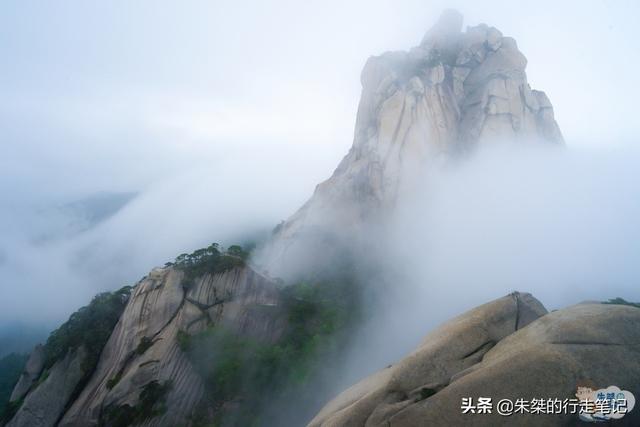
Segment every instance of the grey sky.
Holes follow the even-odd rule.
[[[26,0],[3,3],[0,19],[0,54],[4,59],[0,72],[2,143],[10,147],[3,160],[3,181],[10,179],[35,187],[50,185],[55,193],[63,187],[139,187],[176,168],[201,158],[205,164],[212,156],[249,145],[302,146],[316,154],[308,162],[321,162],[326,174],[350,145],[359,92],[359,73],[367,57],[387,50],[404,49],[414,46],[444,7],[455,6],[465,14],[467,25],[487,22],[514,37],[529,60],[528,75],[533,86],[549,93],[562,129],[571,144],[612,145],[639,134],[634,112],[639,90],[635,80],[638,3],[633,1],[537,1],[533,2],[459,1],[220,1],[116,1],[104,3],[77,1],[42,2]],[[139,160],[154,157],[156,167],[137,168]],[[42,173],[36,176],[25,166],[25,162]]]

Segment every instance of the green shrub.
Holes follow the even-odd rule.
[[[181,330],[179,330],[177,334],[177,342],[180,349],[184,352],[188,352],[191,348],[191,335]]]
[[[140,393],[138,403],[134,406],[126,404],[122,405],[111,405],[104,410],[100,420],[100,426],[117,427],[125,427],[140,424],[150,419],[165,413],[167,409],[166,404],[166,397],[172,387],[172,382],[168,381],[161,383],[154,380],[145,385]]]
[[[118,372],[115,377],[112,378],[107,381],[106,385],[107,389],[111,390],[112,389],[118,384],[122,377],[122,372]]]
[[[81,367],[83,375],[73,392],[69,402],[74,400],[87,383],[97,364],[101,353],[124,309],[130,296],[132,287],[126,286],[114,292],[107,292],[96,295],[88,306],[83,307],[71,315],[65,323],[51,333],[44,347],[45,360],[43,373],[40,378],[39,383],[45,380],[49,369],[58,361],[64,358],[68,351],[83,346],[87,352],[87,356]]]
[[[629,302],[622,298],[618,297],[616,298],[610,299],[602,304],[626,305],[638,308],[640,308],[640,303],[637,303]]]
[[[4,406],[0,412],[0,425],[4,426],[7,423],[12,419],[22,405],[24,399],[20,399],[12,402],[7,402]]]
[[[135,350],[135,353],[139,355],[143,354],[152,346],[154,342],[151,338],[144,336],[143,336]]]
[[[190,335],[183,332],[178,336],[179,344],[203,379],[207,389],[205,407],[209,407],[209,412],[217,415],[207,422],[217,421],[230,426],[242,426],[261,425],[268,410],[264,402],[279,398],[286,400],[300,400],[317,398],[309,384],[319,376],[322,367],[334,360],[347,336],[346,331],[354,324],[359,312],[355,286],[348,282],[326,282],[312,284],[300,283],[281,290],[283,303],[279,315],[287,319],[287,327],[282,337],[276,342],[271,344],[240,336],[221,327],[213,326],[198,334]],[[199,414],[193,420],[202,421],[207,415]],[[224,405],[229,402],[242,402],[238,405]]]
[[[88,353],[87,361],[83,367],[85,372],[91,372],[97,363],[100,354],[113,329],[124,309],[132,288],[127,286],[113,292],[107,292],[96,295],[88,306],[83,307],[71,315],[67,322],[51,333],[45,345],[45,368],[50,368],[55,362],[64,358],[68,350],[83,345]]]
[[[46,367],[41,373],[36,383],[35,387],[39,386],[41,384],[46,381],[50,374],[50,370],[47,368]]]
[[[242,259],[245,260],[247,259],[249,255],[248,251],[245,251],[241,246],[237,245],[233,245],[228,248],[227,249],[226,253],[231,256],[234,256]]]
[[[183,253],[177,257],[172,265],[177,269],[183,271],[185,275],[183,286],[190,287],[196,278],[200,277],[208,273],[211,274],[221,273],[237,267],[243,266],[248,255],[241,247],[236,245],[232,246],[226,251],[222,250],[217,243],[214,243],[205,248],[199,249],[190,254]]]

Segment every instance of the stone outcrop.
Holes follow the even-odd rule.
[[[223,324],[238,333],[268,341],[276,340],[283,327],[272,314],[279,302],[279,294],[274,283],[247,267],[238,267],[219,274],[206,274],[187,287],[183,286],[183,273],[173,268],[155,269],[137,285],[125,310],[104,349],[95,372],[87,385],[61,420],[59,426],[98,426],[104,410],[111,406],[127,405],[136,406],[142,388],[153,380],[162,383],[170,381],[172,385],[166,400],[167,411],[162,415],[151,419],[144,425],[155,426],[186,425],[191,414],[203,395],[204,385],[178,344],[177,336],[180,331],[191,334],[196,333],[213,324]]]
[[[14,388],[10,397],[10,401],[13,402],[17,401],[23,398],[39,378],[43,368],[45,360],[44,347],[39,343],[32,351],[17,384]]]
[[[463,414],[461,410],[462,397],[492,397],[495,402],[501,399],[574,398],[578,381],[589,380],[602,388],[614,385],[632,392],[637,396],[640,392],[640,308],[605,304],[581,304],[546,314],[541,304],[528,295],[514,294],[484,305],[448,322],[427,336],[418,349],[396,364],[369,377],[342,393],[323,408],[309,425],[314,427],[363,426],[452,426],[463,425],[486,426],[516,425],[521,426],[565,426],[577,424],[577,415],[519,414],[507,417],[496,414]],[[634,410],[615,425],[640,425],[640,411]]]
[[[462,16],[454,11],[447,11],[433,28],[429,30],[420,44],[409,51],[396,51],[369,58],[361,74],[362,91],[356,122],[353,146],[329,179],[318,185],[311,199],[297,212],[280,226],[264,252],[261,261],[265,269],[273,276],[286,276],[283,267],[292,259],[304,259],[300,252],[322,253],[315,243],[333,235],[357,236],[359,228],[385,214],[394,203],[402,185],[409,184],[414,176],[449,157],[472,149],[478,145],[504,140],[522,143],[536,140],[558,145],[564,141],[554,118],[552,105],[544,92],[532,90],[527,82],[525,70],[527,62],[512,38],[503,36],[499,30],[482,24],[462,32]]]
[[[87,358],[87,353],[83,346],[75,350],[68,352],[66,356],[52,366],[43,381],[39,384],[29,393],[13,418],[6,427],[51,427],[56,425],[84,375],[83,364]]]

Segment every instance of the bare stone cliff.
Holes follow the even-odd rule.
[[[396,51],[369,58],[361,74],[362,91],[356,122],[353,146],[329,179],[318,185],[311,199],[289,219],[279,226],[270,244],[265,248],[262,260],[265,269],[274,276],[286,275],[283,271],[291,258],[296,259],[301,251],[321,252],[316,245],[308,242],[308,236],[336,233],[343,234],[363,226],[392,207],[400,187],[418,173],[454,154],[471,150],[479,144],[489,144],[502,140],[518,143],[545,142],[552,144],[563,144],[563,138],[554,118],[553,108],[545,92],[530,89],[525,72],[527,60],[519,50],[515,40],[505,36],[497,29],[483,24],[461,31],[463,19],[457,11],[446,11],[433,28],[427,32],[420,44],[409,51]]]

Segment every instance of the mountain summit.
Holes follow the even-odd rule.
[[[563,144],[563,138],[555,119],[552,105],[544,92],[530,89],[525,72],[527,61],[513,38],[504,36],[496,28],[481,24],[462,32],[462,14],[448,9],[423,38],[419,45],[407,51],[393,51],[369,58],[361,74],[362,92],[357,115],[353,146],[329,179],[318,185],[312,197],[299,211],[278,227],[263,259],[265,269],[275,275],[283,275],[292,256],[300,258],[299,254],[309,250],[316,252],[319,248],[309,240],[325,240],[327,234],[340,233],[357,228],[385,212],[385,207],[393,206],[400,188],[415,174],[430,168],[435,162],[472,150],[479,145],[505,141],[516,143],[546,142],[552,144]]]

